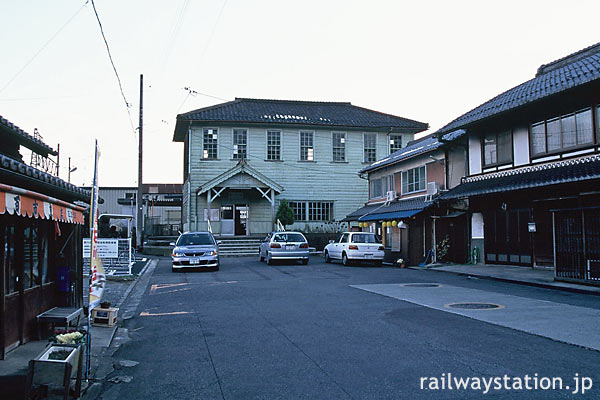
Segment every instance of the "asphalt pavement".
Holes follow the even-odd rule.
[[[136,283],[123,307],[128,316],[122,323],[111,350],[101,362],[95,388],[85,398],[113,399],[347,399],[455,398],[510,397],[538,399],[582,397],[574,388],[587,387],[588,377],[593,385],[582,398],[600,398],[600,352],[590,349],[597,343],[576,345],[543,332],[528,332],[497,319],[499,314],[535,325],[565,324],[565,319],[576,318],[578,331],[596,338],[600,326],[594,317],[600,310],[598,296],[560,291],[437,272],[386,267],[344,266],[338,263],[326,264],[314,256],[308,266],[297,264],[266,265],[253,258],[222,258],[221,271],[171,273],[169,259],[163,258]],[[445,301],[499,304],[501,309],[453,311],[445,307]],[[451,378],[471,379],[469,389],[450,388],[444,383]],[[409,287],[408,291],[382,294],[380,288],[396,288],[408,283],[436,284]],[[496,378],[508,380],[512,386],[495,389],[484,385]],[[546,377],[556,384],[561,378],[563,389],[545,390]],[[535,379],[537,389],[529,389],[523,382],[528,378]],[[434,290],[447,289],[443,297]]]

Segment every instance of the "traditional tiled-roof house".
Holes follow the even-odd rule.
[[[453,174],[446,174],[449,156],[454,150],[430,135],[409,143],[407,146],[358,171],[367,177],[369,182],[369,199],[365,206],[353,212],[346,217],[346,221],[356,221],[360,229],[374,232],[381,236],[385,247],[386,261],[394,262],[400,258],[407,264],[414,265],[425,261],[432,262],[436,255],[436,243],[451,235],[457,243],[452,254],[443,254],[444,259],[463,263],[466,259],[464,224],[452,224],[447,229],[446,225],[438,222],[439,218],[464,218],[464,214],[438,216],[438,209],[432,206],[436,197],[443,191],[458,184],[458,179],[448,180]],[[453,231],[455,225],[459,230]]]
[[[71,306],[80,307],[83,298],[82,267],[82,235],[84,231],[84,208],[73,203],[79,201],[89,202],[90,196],[88,192],[62,180],[56,176],[56,166],[47,157],[59,154],[37,138],[25,132],[0,116],[0,206],[0,356],[3,360],[6,351],[35,338],[37,334],[36,315],[56,306]],[[31,150],[40,162],[38,168],[25,164],[19,151],[21,145]]]
[[[600,203],[598,195],[600,187],[600,43],[580,51],[540,67],[534,78],[505,92],[454,120],[436,133],[441,141],[464,146],[468,152],[467,175],[460,186],[441,196],[447,205],[459,204],[469,210],[471,246],[485,263],[555,267],[557,279],[600,282]]]
[[[356,174],[358,170],[406,145],[417,133],[427,129],[427,124],[355,106],[349,103],[245,99],[240,99],[178,115],[173,141],[184,143],[183,229],[207,229],[209,222],[214,233],[222,235],[249,235],[266,233],[273,229],[274,215],[280,199],[287,199],[294,210],[296,222],[291,229],[317,229],[332,222],[341,220],[367,200],[367,182]]]

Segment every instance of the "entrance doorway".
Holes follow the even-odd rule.
[[[248,211],[249,207],[246,205],[236,205],[235,208],[234,220],[235,228],[235,235],[238,236],[238,235],[243,236],[248,235]]]
[[[485,223],[484,228],[486,263],[532,266],[533,261],[532,256],[531,238],[532,234],[528,230],[528,224],[531,220],[531,211],[528,209],[505,210],[491,211],[485,214]]]

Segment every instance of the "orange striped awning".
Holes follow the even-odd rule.
[[[47,219],[65,223],[84,224],[83,208],[79,206],[35,192],[8,185],[0,184],[0,214],[7,213],[11,215],[16,215],[24,217]]]

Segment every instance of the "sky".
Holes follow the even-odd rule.
[[[93,0],[123,89],[121,93],[91,1],[79,0],[0,1],[0,41],[3,51],[0,66],[0,115],[31,134],[37,128],[45,142],[55,149],[60,144],[60,177],[67,179],[67,158],[76,169],[71,175],[71,183],[88,186],[92,180],[94,143],[97,138],[100,147],[99,180],[101,186],[137,186],[140,74],[144,74],[143,183],[181,183],[183,178],[183,144],[172,141],[176,115],[240,97],[324,101],[348,101],[352,104],[428,123],[430,134],[457,117],[506,90],[533,78],[538,67],[600,41],[597,28],[600,1],[468,1],[242,0]],[[27,163],[30,156],[22,151]]]

